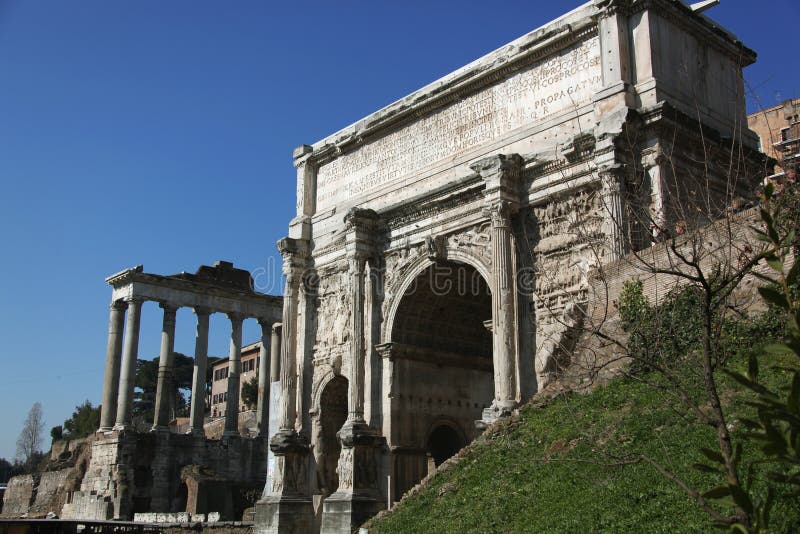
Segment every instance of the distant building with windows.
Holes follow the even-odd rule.
[[[765,110],[759,111],[748,116],[748,127],[759,136],[761,151],[778,161],[773,178],[781,178],[787,176],[794,180],[800,164],[800,98],[786,100],[781,104]]]
[[[228,357],[219,359],[212,363],[212,381],[209,414],[211,418],[224,417],[226,412],[229,368],[229,361]],[[239,412],[244,411],[248,409],[242,400],[241,390],[245,383],[258,376],[258,371],[260,359],[261,341],[243,347],[241,353],[241,373],[239,393]]]

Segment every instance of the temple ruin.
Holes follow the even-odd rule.
[[[92,449],[91,458],[78,491],[72,493],[62,511],[62,517],[85,519],[131,519],[137,513],[158,512],[222,512],[228,520],[241,515],[245,504],[237,501],[237,492],[265,484],[268,456],[266,445],[269,415],[267,378],[270,374],[270,338],[281,317],[282,298],[254,292],[251,274],[226,262],[218,262],[213,266],[201,266],[197,272],[166,276],[144,273],[141,265],[118,273],[105,280],[113,288],[110,309],[109,332],[100,424]],[[156,301],[164,311],[153,426],[149,433],[137,433],[131,424],[141,308],[144,301]],[[213,313],[226,313],[231,323],[227,411],[222,439],[208,440],[204,432],[209,316]],[[190,412],[190,431],[186,434],[175,434],[169,430],[173,367],[176,312],[181,307],[192,308],[197,317],[197,324]],[[242,439],[238,424],[238,408],[242,323],[249,318],[257,319],[262,329],[257,435],[251,439]],[[214,502],[207,496],[227,496]]]

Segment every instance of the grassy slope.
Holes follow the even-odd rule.
[[[552,400],[545,406],[526,406],[519,419],[494,428],[492,434],[480,439],[466,450],[453,468],[437,473],[422,491],[398,505],[391,514],[368,525],[375,533],[526,532],[685,532],[713,530],[709,519],[678,486],[660,476],[649,464],[606,467],[615,460],[605,454],[638,451],[656,459],[689,482],[706,491],[715,485],[714,478],[690,468],[692,463],[705,461],[697,451],[702,446],[715,448],[713,431],[688,423],[657,391],[643,384],[622,378],[586,396],[570,395]],[[785,498],[773,510],[775,532],[800,530],[800,505]],[[721,397],[731,407],[734,418],[747,410],[738,389],[725,380]],[[785,381],[779,371],[761,377],[774,384]]]

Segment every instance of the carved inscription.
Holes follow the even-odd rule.
[[[340,157],[319,169],[317,187],[317,209],[322,211],[344,200],[360,196],[428,165],[448,157],[455,157],[476,146],[492,141],[517,128],[587,101],[601,84],[601,70],[598,37],[593,37],[563,51],[559,54],[543,60],[493,86],[422,118],[414,123],[373,141],[354,151]]]

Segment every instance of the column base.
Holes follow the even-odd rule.
[[[498,401],[494,401],[490,407],[483,410],[481,419],[475,421],[475,425],[478,430],[483,430],[498,420],[513,415],[516,411],[517,403],[513,401],[509,401],[500,403]]]
[[[275,459],[274,478],[270,487],[265,488],[266,496],[256,503],[254,533],[259,534],[304,534],[313,531],[314,517],[313,506],[307,484],[307,469],[309,446],[305,437],[292,430],[284,429],[274,435],[269,445]]]
[[[310,499],[295,497],[269,496],[255,503],[255,523],[253,529],[253,534],[305,534],[312,531],[313,519],[313,507]]]
[[[326,534],[351,534],[361,525],[384,508],[384,503],[374,497],[335,492],[323,501],[323,507],[321,531]]]

